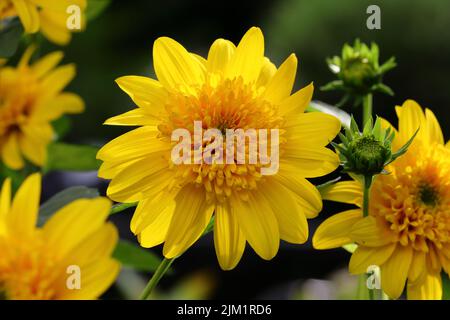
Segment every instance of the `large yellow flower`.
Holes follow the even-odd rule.
[[[117,231],[113,224],[105,222],[111,207],[110,201],[106,198],[84,199],[77,200],[67,205],[54,214],[40,229],[36,227],[38,215],[41,186],[41,178],[39,174],[34,174],[26,179],[11,202],[11,180],[5,180],[0,196],[0,297],[8,299],[96,299],[113,283],[119,272],[119,263],[110,257],[118,239]]]
[[[313,90],[312,84],[291,95],[297,67],[297,59],[293,54],[277,69],[264,55],[264,40],[260,28],[251,28],[244,36],[237,47],[228,40],[218,39],[213,44],[206,59],[189,52],[174,40],[164,37],[155,40],[153,51],[154,66],[158,80],[136,76],[121,77],[116,81],[139,107],[105,122],[111,125],[134,125],[140,127],[117,138],[103,147],[97,157],[104,161],[99,172],[100,177],[112,179],[107,192],[112,199],[123,202],[139,202],[130,226],[144,248],[164,243],[163,253],[168,259],[180,255],[200,237],[214,213],[214,241],[219,263],[223,269],[233,269],[240,259],[247,241],[261,258],[270,259],[277,254],[280,239],[293,243],[304,243],[308,236],[307,218],[315,217],[322,208],[320,195],[315,187],[304,178],[322,176],[334,170],[338,164],[336,154],[325,147],[341,128],[337,118],[320,113],[303,114],[311,98]],[[215,128],[221,130],[241,128],[268,129],[280,128],[280,165],[278,174],[261,176],[261,164],[189,164],[175,165],[171,159],[171,134],[174,129],[185,128],[192,131],[194,121],[202,121],[204,129]]]
[[[33,52],[31,47],[25,53],[16,68],[5,66],[0,68],[0,152],[2,161],[9,167],[13,169],[21,169],[24,165],[23,156],[36,165],[41,166],[45,164],[47,153],[47,146],[54,136],[53,130],[50,122],[60,117],[65,113],[78,113],[83,111],[84,103],[78,95],[62,91],[75,75],[75,66],[71,64],[59,67],[55,67],[64,55],[60,52],[53,52],[29,66],[29,59]]]
[[[67,44],[71,38],[71,31],[67,26],[67,22],[71,15],[67,11],[71,6],[76,5],[80,10],[81,15],[80,20],[82,29],[84,28],[85,20],[84,11],[87,5],[87,0],[0,0],[0,20],[18,16],[24,28],[26,33],[35,33],[39,31],[47,38],[51,41],[58,44],[63,45]]]
[[[318,229],[313,238],[313,246],[318,249],[336,248],[349,243],[357,243],[358,247],[351,257],[349,268],[350,272],[357,274],[366,272],[369,265],[378,265],[381,269],[381,284],[384,291],[392,298],[398,298],[403,291],[407,280],[407,298],[412,299],[441,299],[442,293],[441,270],[450,273],[450,151],[449,142],[445,147],[442,131],[433,113],[427,108],[424,113],[416,102],[409,100],[396,109],[399,120],[399,129],[394,140],[393,149],[399,148],[420,128],[416,137],[408,152],[387,167],[389,174],[376,176],[370,192],[369,217],[363,217],[360,209],[346,211],[335,215],[326,220]],[[324,190],[323,199],[353,204],[361,207],[362,199],[362,184],[358,181],[347,181],[338,183]]]

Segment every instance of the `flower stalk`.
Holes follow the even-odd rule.
[[[141,300],[147,300],[150,296],[153,291],[153,290],[158,284],[165,274],[169,269],[175,259],[175,258],[170,259],[164,258],[153,275],[141,294],[140,299]]]

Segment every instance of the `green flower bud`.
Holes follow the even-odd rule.
[[[345,135],[340,134],[341,144],[332,143],[339,155],[344,171],[367,177],[371,177],[377,174],[386,173],[385,167],[390,163],[405,153],[412,142],[416,134],[413,135],[407,143],[396,152],[392,154],[392,149],[391,145],[394,138],[395,132],[389,128],[385,130],[381,128],[381,122],[378,117],[374,126],[371,119],[368,121],[362,133],[360,131],[353,117],[352,116],[350,128],[345,128]]]
[[[357,39],[352,47],[346,43],[343,47],[341,56],[337,56],[327,59],[327,63],[331,71],[337,76],[338,80],[333,81],[322,87],[323,91],[334,90],[341,90],[346,91],[345,102],[352,96],[355,100],[355,104],[360,104],[362,96],[375,92],[379,92],[390,95],[393,94],[392,90],[381,82],[384,74],[396,66],[394,57],[390,58],[387,62],[380,66],[379,61],[379,51],[378,46],[373,42],[370,47],[363,43]]]

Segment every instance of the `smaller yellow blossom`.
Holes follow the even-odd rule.
[[[441,270],[450,275],[450,143],[444,144],[444,138],[438,122],[432,111],[428,109],[424,111],[416,102],[409,100],[396,109],[399,120],[399,129],[395,136],[392,146],[395,151],[408,141],[419,127],[417,135],[406,153],[386,167],[389,174],[377,175],[372,185],[370,193],[369,215],[364,218],[361,209],[354,209],[342,212],[329,218],[319,226],[313,238],[313,244],[316,249],[330,249],[353,243],[359,245],[350,260],[349,271],[354,274],[366,273],[369,266],[376,265],[381,268],[381,286],[389,297],[395,299],[401,296],[406,284],[408,299],[442,299]],[[323,199],[352,204],[362,208],[363,187],[361,181],[355,177],[354,181],[339,182],[322,190]],[[384,121],[384,125],[392,128],[390,124]]]
[[[57,119],[66,113],[78,113],[84,111],[84,103],[78,95],[62,91],[75,75],[75,66],[72,64],[56,67],[63,57],[62,52],[54,52],[42,58],[30,65],[29,61],[34,49],[29,47],[16,68],[7,66],[0,67],[0,149],[1,161],[9,167],[16,170],[24,167],[24,157],[35,165],[42,166],[46,163],[47,147],[54,137],[54,132],[50,122]]]
[[[26,179],[11,202],[11,179],[5,179],[0,195],[0,297],[8,299],[46,300],[51,299],[96,299],[113,283],[119,272],[119,263],[110,256],[118,240],[117,230],[113,224],[105,222],[110,212],[111,203],[107,198],[83,199],[76,200],[60,209],[41,227],[36,227],[41,189],[41,175],[33,174]],[[69,277],[76,273],[70,273],[78,268],[79,286],[73,287]]]
[[[68,8],[74,5],[80,9],[80,20],[81,24],[80,29],[84,29],[85,21],[85,17],[84,12],[87,6],[87,0],[0,0],[0,20],[18,16],[24,28],[26,33],[35,33],[40,31],[46,38],[55,43],[61,45],[67,44],[71,39],[71,31],[67,26],[67,22],[70,17],[68,12]]]

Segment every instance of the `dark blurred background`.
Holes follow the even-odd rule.
[[[170,36],[192,51],[206,56],[210,44],[217,38],[222,37],[237,43],[250,26],[260,26],[265,34],[266,55],[278,65],[292,52],[296,53],[300,61],[296,90],[313,80],[316,88],[314,98],[331,104],[339,102],[340,93],[324,93],[317,88],[334,79],[325,63],[325,58],[339,53],[343,44],[358,38],[366,42],[376,41],[380,48],[382,63],[394,54],[399,65],[385,77],[385,81],[397,94],[393,97],[375,95],[374,111],[397,124],[394,107],[408,98],[415,99],[423,106],[433,110],[440,122],[446,139],[450,138],[448,110],[450,101],[448,74],[450,70],[450,0],[406,0],[384,1],[346,0],[212,1],[208,0],[187,1],[175,0],[114,0],[100,17],[88,24],[86,32],[76,35],[70,45],[63,49],[66,53],[65,62],[77,63],[77,76],[69,88],[83,97],[87,106],[85,113],[72,117],[72,130],[65,139],[70,142],[101,145],[131,128],[101,126],[105,118],[133,109],[133,102],[114,84],[114,79],[124,75],[138,75],[154,77],[152,62],[152,43],[158,36]],[[207,236],[174,263],[174,272],[161,282],[160,297],[190,298],[352,298],[352,288],[356,280],[343,272],[349,257],[345,250],[314,251],[309,243],[302,246],[282,245],[279,253],[273,261],[267,262],[257,257],[249,246],[236,270],[225,272],[221,271],[216,261],[212,240]],[[68,186],[82,184],[99,188],[104,192],[107,182],[96,179],[96,172],[82,174],[55,172],[46,177],[48,196]],[[137,275],[125,270],[116,286],[107,294],[106,298],[128,297],[138,292],[149,275]],[[375,3],[381,7],[381,30],[367,30],[366,25],[366,7]],[[322,219],[345,208],[333,203],[325,203],[324,210],[317,219],[311,221],[310,236]],[[128,227],[131,216],[130,212],[113,217],[114,222],[120,227],[123,238],[134,239]],[[361,110],[346,109],[359,119]],[[133,284],[135,290],[124,289],[122,283]],[[58,49],[47,44],[42,50],[49,51]],[[153,248],[154,252],[160,254],[162,248]]]

